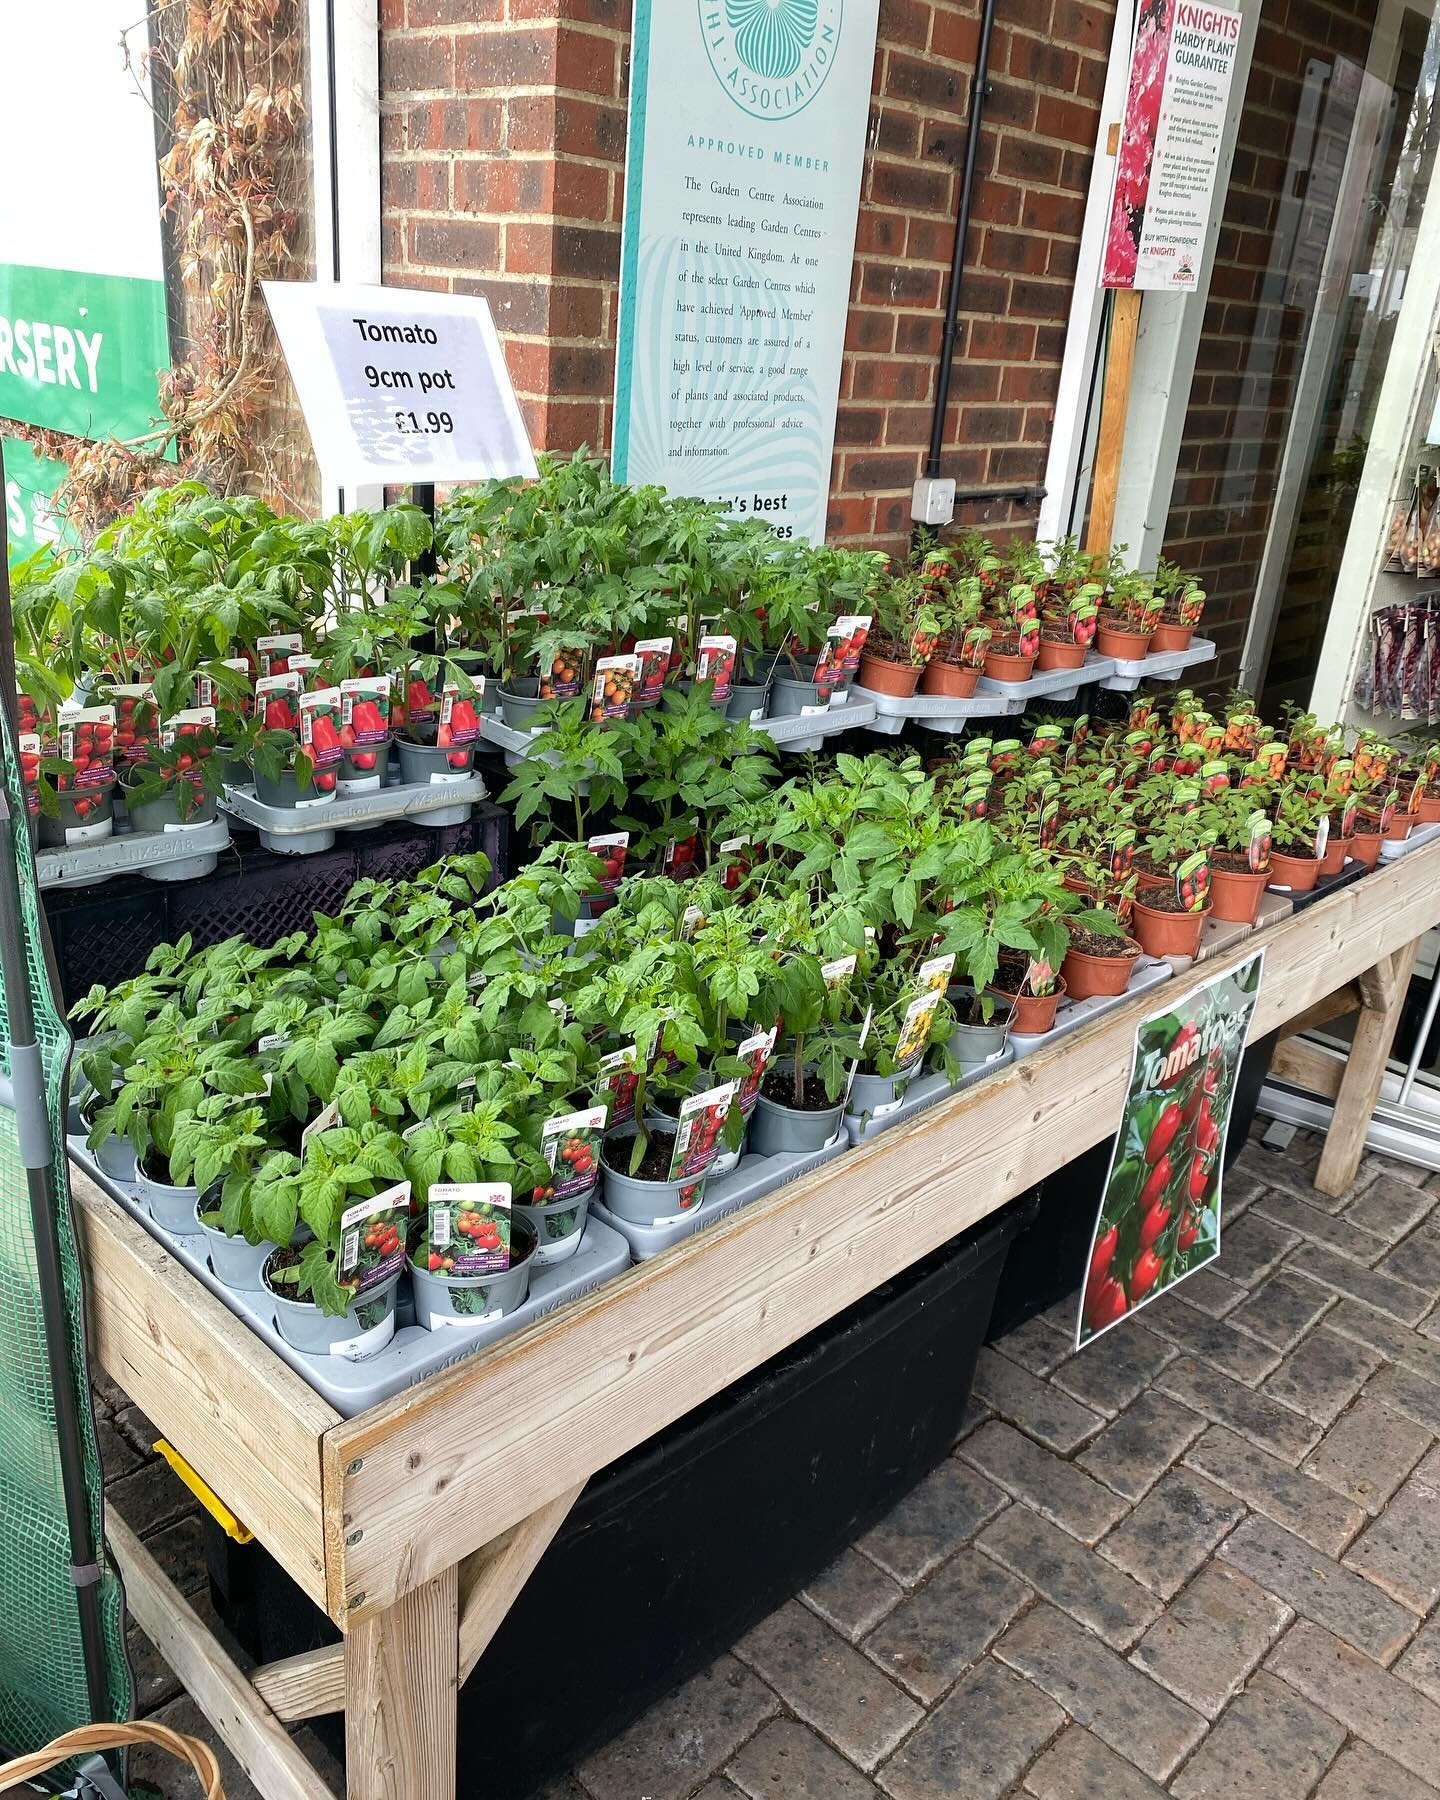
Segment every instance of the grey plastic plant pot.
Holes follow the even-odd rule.
[[[843,1100],[824,1110],[800,1109],[780,1104],[761,1093],[749,1125],[748,1148],[754,1154],[766,1156],[819,1150],[827,1145],[841,1128]]]
[[[805,707],[822,703],[820,693],[813,681],[796,679],[786,676],[777,675],[772,682],[768,710],[771,717],[799,716]]]
[[[278,1246],[267,1239],[252,1247],[243,1236],[232,1237],[206,1223],[200,1212],[201,1201],[196,1201],[196,1218],[199,1229],[205,1240],[210,1266],[218,1280],[234,1290],[249,1293],[263,1291],[263,1267]]]
[[[727,718],[733,721],[747,722],[754,713],[763,709],[765,705],[768,683],[746,683],[733,684],[725,709]]]
[[[400,737],[396,742],[402,782],[408,785],[430,783],[436,776],[442,779],[468,773],[473,765],[474,745],[470,744],[454,749],[446,749],[431,745],[416,744]],[[464,760],[457,766],[451,767],[450,756],[461,756]]]
[[[269,777],[257,769],[254,776],[255,796],[262,803],[280,810],[295,810],[302,806],[317,808],[334,801],[336,791],[334,787],[323,793],[316,789],[312,780],[302,785],[293,769],[283,771],[278,779]]]
[[[44,813],[38,814],[38,841],[43,848],[65,848],[88,842],[101,841],[114,834],[114,798],[112,785],[104,789],[95,789],[80,793],[68,792],[56,794],[57,813],[52,816]],[[76,800],[97,802],[82,817],[76,810]]]
[[[195,1186],[178,1186],[160,1182],[149,1176],[142,1163],[137,1163],[134,1176],[136,1196],[159,1228],[173,1236],[193,1236],[200,1231],[196,1210],[199,1192]]]
[[[963,1071],[967,1071],[986,1065],[1003,1051],[1008,1038],[1009,1022],[1005,1006],[997,1000],[990,1024],[976,1025],[957,1023],[949,1041],[950,1052]],[[966,1007],[973,997],[972,989],[951,989],[952,1001],[959,1008]]]
[[[152,800],[138,801],[131,795],[127,795],[127,807],[132,828],[136,833],[159,833],[184,827],[212,823],[217,816],[217,804],[214,795],[205,796],[181,819],[176,782],[171,784],[160,794]],[[212,856],[207,859],[213,867],[214,860]]]
[[[388,770],[389,748],[391,739],[362,746],[355,750],[348,748],[342,749],[337,780],[344,784],[342,791],[346,793],[366,793],[384,786]],[[352,760],[356,754],[375,757],[374,767],[359,768]]]
[[[288,1299],[274,1292],[267,1280],[273,1249],[262,1266],[262,1289],[274,1307],[277,1331],[287,1344],[299,1351],[314,1355],[337,1354],[356,1361],[379,1352],[393,1337],[397,1295],[402,1271],[397,1271],[388,1281],[368,1291],[339,1317],[324,1314],[313,1302]]]
[[[703,1202],[705,1177],[683,1182],[643,1180],[614,1168],[608,1158],[608,1149],[602,1146],[601,1161],[604,1205],[617,1217],[638,1225],[652,1225],[657,1221],[677,1218],[698,1211]],[[691,1205],[686,1206],[681,1198],[681,1188],[696,1189]],[[617,1133],[617,1141],[629,1143],[634,1133]]]
[[[539,1256],[534,1230],[518,1208],[512,1220],[512,1260],[509,1269],[492,1274],[458,1277],[435,1274],[408,1263],[414,1294],[416,1324],[429,1331],[460,1327],[506,1316],[526,1302],[532,1273]],[[517,1249],[525,1250],[518,1258],[514,1254]]]
[[[95,1152],[96,1161],[102,1172],[122,1185],[134,1184],[137,1174],[136,1157],[133,1145],[128,1138],[111,1133],[99,1145]],[[90,1127],[88,1122],[85,1128],[87,1137]]]
[[[567,1260],[579,1250],[590,1203],[597,1190],[598,1184],[587,1193],[542,1204],[516,1203],[514,1210],[533,1230],[537,1239],[536,1264],[542,1268]]]
[[[875,1074],[857,1073],[852,1086],[847,1110],[853,1116],[874,1115],[879,1109],[893,1105],[902,1099],[919,1069],[915,1069],[887,1077]]]
[[[520,680],[514,689],[499,686],[497,690],[498,707],[504,722],[513,729],[526,731],[530,729],[534,714],[543,703],[539,696],[539,681],[533,677]]]

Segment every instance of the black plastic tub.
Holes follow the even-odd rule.
[[[1008,1245],[1034,1209],[1022,1200],[912,1268],[593,1479],[460,1695],[460,1740],[485,1745],[482,1759],[461,1759],[461,1791],[494,1800],[523,1800],[546,1780],[616,1734],[673,1686],[699,1670],[814,1576],[948,1454],[959,1431]],[[250,1653],[266,1661],[334,1641],[335,1631],[257,1544],[240,1548],[207,1525],[212,1586],[219,1616]],[[339,1720],[312,1721],[340,1753]],[[509,1729],[494,1733],[495,1706],[502,1697]]]

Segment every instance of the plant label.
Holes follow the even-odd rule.
[[[868,1006],[856,1043],[856,1054],[852,1060],[847,1074],[842,1105],[842,1113],[848,1113],[851,1093],[863,1060],[863,1053],[868,1041],[874,1018],[874,1004]]]
[[[212,666],[234,672],[240,679],[233,683],[221,684],[213,675],[197,674],[195,681],[197,706],[215,706],[223,696],[248,696],[250,691],[250,664],[243,658],[227,658]]]
[[[303,1128],[301,1136],[302,1155],[311,1137],[337,1125],[341,1119],[338,1102],[332,1101],[308,1124]]]
[[[1330,817],[1327,813],[1321,817],[1317,824],[1314,842],[1314,854],[1317,859],[1323,859],[1327,850],[1330,834],[1331,824]]]
[[[920,994],[932,993],[943,994],[947,991],[957,958],[953,952],[929,959],[921,964],[916,973],[916,991]]]
[[[763,1078],[774,1050],[779,1027],[773,1027],[768,1031],[760,1031],[749,1036],[737,1045],[735,1055],[746,1067],[739,1079],[736,1103],[743,1117],[749,1118],[757,1103]]]
[[[630,715],[640,675],[640,659],[635,653],[602,657],[597,661],[592,689],[590,716],[594,723],[609,719],[624,719]]]
[[[255,683],[251,716],[268,730],[299,731],[299,698],[303,689],[303,676],[299,671],[288,671],[280,674],[259,677]]]
[[[855,952],[821,964],[821,973],[826,989],[831,992],[847,986],[856,968],[858,959]]]
[[[427,1247],[421,1256],[431,1272],[449,1277],[504,1273],[511,1265],[512,1190],[509,1183],[435,1184],[430,1185],[427,1203]]]
[[[681,1105],[668,1177],[668,1181],[698,1181],[705,1176],[719,1153],[721,1133],[739,1086],[737,1081],[732,1080],[686,1098]]]
[[[115,705],[115,743],[119,762],[130,763],[145,760],[151,752],[158,726],[158,716],[150,683],[108,684],[105,690],[107,699]]]
[[[728,890],[736,890],[752,865],[750,859],[745,853],[751,841],[748,835],[722,841],[717,849],[721,864],[721,878],[723,886]]]
[[[919,1062],[928,1043],[935,1016],[943,994],[932,989],[919,994],[908,1004],[902,1017],[895,1050],[896,1073],[908,1072]]]
[[[26,797],[27,810],[33,816],[39,811],[39,768],[41,757],[41,738],[37,732],[20,732],[17,741],[17,750]]]
[[[541,1152],[553,1176],[548,1190],[537,1190],[533,1198],[535,1204],[544,1204],[550,1201],[582,1197],[592,1192],[598,1179],[600,1139],[606,1127],[606,1107],[600,1106],[556,1116],[546,1121],[542,1129]]]
[[[1258,811],[1250,815],[1248,823],[1248,839],[1246,853],[1248,867],[1253,872],[1259,872],[1269,867],[1272,838],[1272,822],[1263,814]]]
[[[1192,912],[1203,912],[1209,904],[1211,883],[1209,851],[1201,850],[1182,860],[1176,870],[1176,891],[1186,910]]]
[[[737,652],[737,639],[728,635],[705,635],[700,638],[696,664],[696,679],[714,682],[711,698],[712,704],[720,705],[728,701],[733,683]]]
[[[634,652],[639,664],[634,703],[636,708],[643,709],[656,705],[660,700],[669,668],[674,644],[674,637],[666,636],[637,640]]]
[[[612,1129],[632,1121],[634,1114],[636,1093],[639,1077],[639,1054],[636,1045],[630,1045],[601,1057],[597,1067],[597,1099],[609,1101],[608,1127]]]
[[[599,885],[605,892],[614,892],[619,886],[624,875],[630,837],[628,830],[616,833],[596,835],[589,838],[586,845],[587,850],[601,861],[603,869]]]
[[[478,740],[481,734],[480,715],[476,703],[483,695],[483,675],[474,695],[462,694],[458,683],[448,681],[442,690],[437,727],[437,748],[448,749],[467,746]]]
[[[302,747],[317,769],[331,768],[340,761],[343,745],[341,734],[341,698],[339,689],[332,687],[299,696],[299,734]]]
[[[411,1183],[406,1179],[342,1211],[340,1222],[341,1241],[337,1275],[341,1285],[353,1287],[356,1298],[387,1280],[404,1266],[410,1209]]]
[[[822,716],[828,713],[830,708],[828,699],[823,703],[801,705],[800,716]]]
[[[114,703],[83,707],[62,705],[57,716],[58,736],[55,752],[59,759],[69,765],[71,780],[75,789],[108,786],[113,779],[117,711]]]
[[[341,715],[340,735],[342,747],[353,752],[357,748],[366,753],[369,747],[384,744],[390,736],[391,686],[389,676],[348,678],[339,684]],[[364,763],[358,755],[353,758],[357,770],[367,772],[375,765]]]
[[[291,659],[303,651],[303,639],[300,633],[283,633],[259,637],[256,646],[256,660],[262,677],[288,673]]]

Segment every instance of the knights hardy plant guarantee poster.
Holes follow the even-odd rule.
[[[1222,1162],[1240,1064],[1260,986],[1264,952],[1260,950],[1235,969],[1191,991],[1178,1003],[1143,1020],[1137,1030],[1128,1096],[1095,1227],[1077,1328],[1078,1349],[1219,1255]]]

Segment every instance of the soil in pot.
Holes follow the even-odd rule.
[[[895,661],[866,653],[861,656],[859,671],[859,684],[868,690],[898,697],[909,697],[914,693],[923,671],[908,661]]]
[[[822,1078],[817,1071],[807,1071],[804,1076],[801,1097],[797,1102],[792,1068],[784,1067],[771,1067],[762,1080],[761,1093],[773,1103],[796,1110],[819,1111],[832,1111],[835,1104],[827,1094]]]
[[[1173,886],[1143,890],[1145,897],[1136,899],[1133,916],[1134,935],[1146,955],[1162,959],[1173,956],[1193,957],[1197,953],[1204,924],[1210,913],[1209,906],[1198,912],[1188,910]]]
[[[298,1262],[299,1249],[285,1246],[274,1251],[263,1266],[262,1291],[275,1300],[276,1322],[281,1336],[291,1347],[309,1354],[332,1354],[358,1361],[380,1352],[394,1337],[397,1292],[402,1271],[398,1271],[353,1301],[342,1316],[325,1315],[312,1301],[297,1299],[292,1285],[276,1279],[278,1274]]]
[[[1287,850],[1272,849],[1268,884],[1285,888],[1292,892],[1309,892],[1315,887],[1320,871],[1320,860],[1298,846]]]
[[[1136,940],[1126,937],[1105,937],[1085,931],[1075,931],[1062,965],[1067,991],[1073,1000],[1121,995],[1127,987],[1132,966],[1142,951]]]
[[[980,668],[973,665],[947,661],[937,657],[931,659],[924,669],[920,684],[920,692],[936,697],[967,698],[973,696],[981,673]]]

